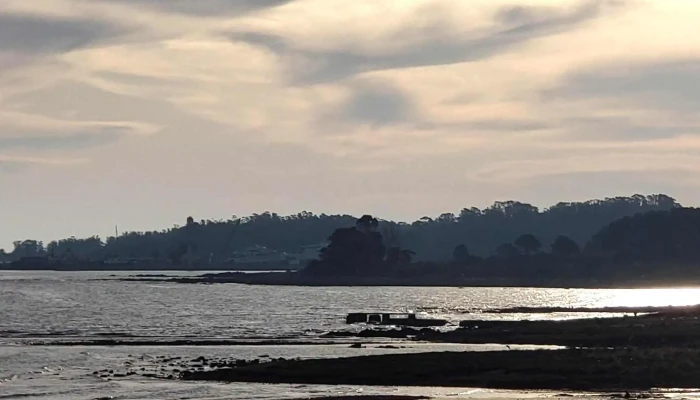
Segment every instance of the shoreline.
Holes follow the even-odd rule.
[[[361,356],[337,359],[288,360],[217,369],[208,371],[192,370],[183,372],[179,378],[186,381],[200,381],[303,384],[383,386],[475,387],[493,389],[526,390],[576,390],[599,392],[661,389],[694,389],[698,387],[696,362],[700,357],[700,349],[661,349],[563,350],[528,350],[485,352],[451,352]]]
[[[673,278],[651,277],[640,279],[613,278],[583,279],[576,278],[570,279],[563,278],[545,279],[511,278],[488,278],[431,276],[402,278],[398,277],[363,277],[351,276],[321,277],[304,275],[292,270],[211,268],[207,269],[177,268],[136,268],[112,268],[106,269],[80,268],[74,269],[36,268],[25,269],[6,268],[0,267],[0,272],[17,273],[32,272],[72,273],[81,272],[122,273],[122,275],[112,275],[108,277],[94,277],[92,281],[153,282],[189,284],[238,284],[254,286],[338,287],[434,287],[457,288],[531,288],[554,289],[644,289],[667,288],[700,288],[700,277]],[[197,275],[176,275],[185,272]]]
[[[391,331],[362,331],[376,333],[376,337],[405,333],[403,339],[428,341],[434,343],[495,343],[561,345],[567,348],[547,350],[468,351],[458,352],[451,351],[357,356],[335,359],[283,360],[212,369],[191,368],[182,372],[178,378],[188,381],[248,382],[267,383],[349,385],[471,387],[525,390],[577,390],[592,391],[670,389],[697,389],[700,370],[700,306],[674,308],[635,317],[620,317],[549,321],[463,321],[458,329],[446,332],[407,328]]]
[[[567,281],[559,279],[551,280],[519,279],[500,278],[496,279],[483,279],[440,277],[402,278],[372,277],[317,277],[301,275],[294,272],[263,272],[259,273],[231,272],[219,273],[188,277],[161,277],[129,276],[114,279],[126,282],[162,282],[186,284],[239,284],[255,286],[344,287],[431,287],[476,288],[492,287],[505,288],[539,288],[562,289],[648,289],[655,288],[682,287],[695,288],[700,287],[700,279],[685,279],[603,280],[571,280]]]
[[[438,343],[455,343],[472,344],[499,343],[529,345],[547,345],[594,348],[623,347],[635,346],[649,348],[668,346],[673,347],[700,347],[700,306],[662,307],[655,312],[633,316],[552,320],[461,320],[459,328],[447,331],[440,331],[427,328],[418,328],[404,327],[397,329],[377,329],[367,328],[359,332],[335,331],[324,334],[323,338],[348,338],[353,337],[379,339],[383,338],[400,339]],[[648,308],[640,307],[639,309],[648,312]]]

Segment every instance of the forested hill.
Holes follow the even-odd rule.
[[[665,195],[635,195],[582,202],[560,203],[543,210],[531,205],[514,201],[497,202],[485,209],[465,208],[458,214],[446,213],[434,218],[426,217],[411,223],[382,221],[379,228],[387,245],[410,249],[416,253],[416,260],[448,260],[457,245],[465,244],[471,254],[483,256],[493,254],[498,245],[511,242],[521,235],[527,233],[533,234],[547,247],[558,235],[565,235],[583,245],[595,234],[610,223],[624,217],[646,212],[672,209],[681,206],[672,198]],[[130,232],[103,240],[98,237],[83,239],[71,238],[46,244],[33,240],[17,241],[12,252],[4,255],[7,260],[46,254],[58,257],[68,252],[73,256],[99,260],[111,257],[131,257],[168,258],[181,251],[184,243],[189,243],[197,254],[203,257],[212,254],[218,258],[225,258],[233,251],[258,245],[281,251],[298,252],[300,247],[322,243],[338,228],[354,226],[357,217],[348,215],[316,215],[307,212],[286,216],[265,212],[240,219],[236,217],[226,220],[193,222],[181,227],[149,232]]]

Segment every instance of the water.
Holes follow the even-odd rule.
[[[240,358],[254,358],[264,354],[276,357],[342,357],[355,355],[436,350],[479,350],[498,349],[502,346],[411,345],[404,349],[390,350],[373,347],[360,351],[342,345],[304,346],[291,344],[275,346],[181,347],[154,346],[148,347],[69,347],[29,346],[27,341],[93,340],[107,337],[128,338],[138,337],[158,341],[181,338],[270,339],[317,341],[324,331],[346,329],[343,316],[352,311],[418,311],[455,321],[470,318],[568,318],[574,315],[548,314],[522,315],[480,314],[481,310],[492,308],[553,306],[576,307],[689,305],[700,303],[700,288],[613,290],[513,288],[420,288],[355,287],[327,288],[227,285],[199,285],[120,281],[103,272],[76,273],[0,272],[0,399],[94,399],[103,398],[126,399],[281,399],[333,394],[383,393],[422,394],[453,397],[457,395],[475,397],[508,396],[508,392],[471,389],[330,387],[301,385],[266,385],[166,382],[136,377],[108,380],[91,375],[94,370],[124,368],[124,362],[138,363],[145,368],[153,368],[151,358],[160,355],[189,357],[222,355]]]

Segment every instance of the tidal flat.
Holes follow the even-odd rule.
[[[390,337],[433,342],[562,345],[568,348],[555,350],[521,350],[474,352],[434,352],[411,354],[372,355],[332,359],[283,360],[204,370],[186,370],[180,376],[182,380],[237,382],[404,386],[480,387],[484,388],[533,390],[537,389],[601,391],[650,390],[656,388],[697,388],[700,374],[700,307],[671,307],[645,315],[559,321],[463,321],[459,329],[447,332],[407,328],[388,330],[367,329],[351,335],[362,337]]]

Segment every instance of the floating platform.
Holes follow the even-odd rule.
[[[349,313],[346,318],[346,324],[352,324],[361,323],[383,325],[409,326],[416,327],[427,327],[444,326],[449,322],[443,319],[420,318],[419,319],[415,313]]]

